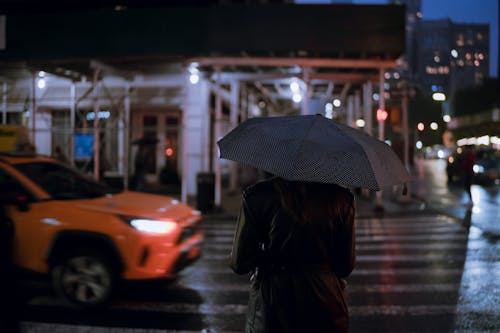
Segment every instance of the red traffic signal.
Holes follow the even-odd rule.
[[[376,115],[377,120],[380,121],[385,121],[387,119],[388,115],[387,111],[386,111],[382,109],[378,109]]]

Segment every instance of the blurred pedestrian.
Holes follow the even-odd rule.
[[[344,279],[353,271],[355,259],[355,239],[354,220],[355,214],[354,197],[350,191],[337,185],[308,182],[293,182],[275,177],[257,183],[244,190],[241,208],[231,255],[231,268],[238,274],[252,273],[249,302],[245,332],[313,332],[317,333],[348,332],[349,321],[348,310],[344,290],[346,284]]]
[[[147,144],[143,143],[140,143],[134,160],[135,176],[135,189],[138,191],[143,191],[146,186],[146,176],[148,164],[149,157]]]
[[[463,152],[463,155],[461,159],[460,164],[462,170],[464,182],[463,180],[464,189],[469,197],[469,204],[473,203],[471,190],[471,186],[473,181],[474,172],[473,169],[475,162],[475,154],[474,150],[472,146],[466,146]]]

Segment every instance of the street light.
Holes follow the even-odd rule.
[[[434,92],[432,96],[433,100],[438,101],[445,101],[446,99],[446,95],[444,93],[438,92]]]
[[[359,128],[364,128],[366,123],[365,124],[365,120],[362,118],[358,118],[356,121],[356,126]]]

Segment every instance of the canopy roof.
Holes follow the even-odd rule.
[[[167,75],[179,72],[179,62],[187,67],[192,62],[198,63],[200,71],[210,78],[218,70],[224,83],[233,80],[259,82],[261,91],[268,94],[279,93],[279,85],[294,76],[309,80],[313,94],[340,94],[345,88],[370,80],[378,80],[380,70],[396,67],[396,61],[404,51],[405,39],[405,7],[398,5],[298,5],[293,4],[221,5],[211,1],[139,1],[127,0],[118,2],[110,0],[67,1],[3,0],[6,17],[6,50],[0,50],[0,81],[8,81],[30,76],[32,72],[41,70],[76,81],[92,77],[97,67],[102,75],[111,75],[131,80],[138,76]]]

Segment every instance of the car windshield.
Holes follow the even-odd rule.
[[[80,199],[101,197],[107,194],[117,192],[112,189],[82,174],[75,170],[56,163],[46,162],[35,162],[31,163],[15,164],[15,168],[25,175],[31,180],[51,195],[55,199],[65,200],[70,199]]]

